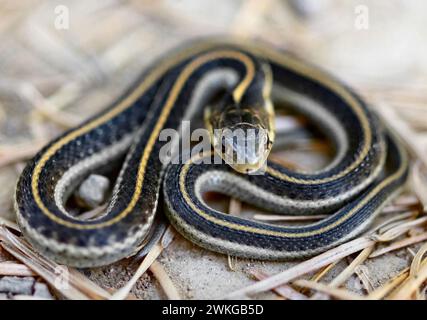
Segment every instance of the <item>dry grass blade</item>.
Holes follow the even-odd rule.
[[[229,214],[237,216],[240,215],[242,207],[242,202],[234,198],[230,198],[229,209]]]
[[[303,275],[317,270],[343,258],[355,252],[357,252],[367,247],[371,246],[376,242],[368,237],[362,237],[348,242],[328,251],[303,262],[285,271],[258,282],[249,286],[236,291],[226,296],[226,298],[240,298],[247,295],[251,295],[276,288],[276,287],[291,281]]]
[[[396,205],[399,206],[410,206],[419,204],[419,200],[415,195],[411,195],[405,194],[407,195],[402,195],[395,199],[391,205],[390,206]],[[386,208],[388,207],[387,205]]]
[[[79,219],[84,220],[92,219],[96,217],[102,215],[100,214],[104,213],[108,206],[108,203],[105,204],[88,211],[84,212],[83,213],[79,215]]]
[[[427,217],[420,218],[408,221],[404,220],[401,223],[386,231],[382,234],[378,232],[374,234],[372,230],[378,230],[378,226],[373,228],[367,235],[347,242],[299,264],[291,268],[264,280],[258,282],[227,295],[226,298],[239,298],[272,289],[288,282],[294,280],[303,275],[317,270],[327,265],[335,262],[354,253],[375,245],[379,241],[390,241],[403,234],[415,226],[423,225],[427,221]],[[396,222],[392,219],[389,219],[392,223]],[[382,224],[384,229],[387,225]]]
[[[90,280],[72,269],[61,266],[37,253],[24,241],[13,234],[3,226],[0,226],[0,238],[2,247],[17,259],[23,263],[41,277],[56,290],[65,297],[69,299],[104,299],[109,297],[110,295],[107,291],[98,286]]]
[[[405,275],[404,279],[403,280],[399,285],[395,287],[393,291],[391,291],[387,297],[387,299],[394,299],[395,295],[399,292],[402,287],[406,285],[410,280],[411,282],[412,277],[409,277],[409,272],[410,268],[408,267],[403,270],[402,271],[401,273]],[[421,263],[420,267],[424,268],[423,267],[427,266],[427,259],[424,259]]]
[[[418,291],[417,296],[417,300],[426,300],[427,298],[427,286],[424,287],[424,288]]]
[[[373,290],[373,285],[371,280],[370,279],[369,275],[369,271],[366,266],[362,265],[359,265],[355,270],[356,275],[357,275],[365,289],[368,293],[372,292]]]
[[[20,230],[17,224],[13,222],[2,217],[0,217],[0,226],[4,226],[13,230],[20,232]]]
[[[368,299],[375,300],[382,299],[387,296],[390,292],[400,285],[407,277],[409,272],[409,268],[406,268],[403,270],[398,274],[383,285],[377,288],[368,295]]]
[[[235,264],[235,263],[237,260],[237,258],[230,255],[227,255],[227,263],[230,270],[234,272],[236,271]]]
[[[91,299],[97,299],[95,300],[105,299],[109,299],[111,296],[110,292],[104,289],[89,279],[76,269],[72,268],[68,268],[69,277],[70,277],[77,288]]]
[[[132,277],[126,284],[126,285],[119,289],[111,296],[110,300],[122,300],[126,299],[133,287],[139,279],[148,269],[151,265],[157,258],[163,250],[162,245],[158,243],[153,246],[149,253],[146,256]]]
[[[418,211],[408,211],[410,212],[405,212],[394,216],[379,224],[375,226],[372,230],[372,232],[384,233],[386,231],[400,224],[404,221],[412,221],[414,217],[418,215]]]
[[[356,268],[360,265],[367,259],[369,255],[373,250],[374,246],[370,246],[362,250],[354,260],[337,276],[327,285],[332,288],[337,288],[345,283],[355,272]],[[312,299],[319,299],[322,295],[321,293],[317,293],[310,298]]]
[[[175,300],[181,300],[180,294],[169,276],[163,267],[159,262],[155,261],[154,260],[151,266],[150,265],[150,270],[159,282],[162,288],[166,294],[168,298],[168,299]]]
[[[408,280],[409,272],[410,268],[408,267],[401,271],[395,276],[383,285],[375,289],[369,296],[370,299],[381,299],[385,297],[397,287],[402,285],[402,283],[406,283]],[[421,264],[421,266],[427,265],[427,260],[424,260]],[[393,292],[390,296],[392,298],[393,296]]]
[[[416,293],[420,287],[427,279],[427,259],[424,259],[418,272],[413,276],[409,276],[405,281],[390,297],[391,299],[398,300],[404,300],[413,298]]]
[[[12,151],[5,154],[3,152],[0,156],[0,168],[4,167],[11,164],[24,160],[33,156],[36,152],[40,150],[46,142],[44,141],[34,141],[34,142],[24,146],[21,146]]]
[[[144,274],[161,253],[172,241],[174,237],[174,232],[171,226],[169,226],[160,241],[155,245],[151,249],[139,266],[132,278],[128,281],[126,285],[119,289],[111,296],[111,300],[124,300],[129,294],[133,287],[141,276]]]
[[[335,261],[335,262],[330,264],[323,268],[316,274],[315,274],[311,280],[315,282],[319,282],[332,268],[340,261]]]
[[[295,289],[290,286],[285,284],[277,287],[273,289],[273,291],[283,298],[291,300],[308,300],[308,297],[295,290]],[[250,273],[253,276],[258,280],[263,280],[269,277],[268,275],[258,270],[251,270]]]
[[[420,203],[418,200],[416,203],[400,205],[401,204],[395,204],[385,207],[381,213],[384,214],[402,213],[404,212],[413,211],[420,207]]]
[[[37,274],[25,265],[12,262],[0,262],[0,275],[3,276],[34,276]]]
[[[427,240],[427,232],[425,232],[425,233],[414,236],[407,238],[394,242],[388,246],[379,249],[374,251],[369,257],[370,258],[378,257],[392,251],[404,248],[413,244],[421,242]]]
[[[58,286],[57,283],[58,275],[54,270],[46,268],[42,263],[33,257],[29,257],[24,254],[15,248],[15,247],[5,243],[2,243],[3,248],[16,258],[26,264],[29,268],[33,270],[55,289],[63,296],[68,299],[77,300],[85,300],[89,298],[79,290],[73,286],[69,286],[68,283]],[[56,270],[60,270],[60,266],[59,268]]]
[[[340,261],[338,260],[326,266],[319,270],[310,280],[314,282],[319,282],[335,265]],[[300,293],[307,294],[309,293],[309,289],[307,288],[303,288]],[[310,299],[313,299],[313,297],[310,297]]]
[[[319,291],[328,295],[334,298],[344,300],[361,300],[364,298],[360,296],[352,293],[346,290],[331,287],[327,285],[320,283],[312,281],[301,279],[302,280],[297,280],[293,282],[293,284],[302,287],[310,289]]]
[[[357,267],[361,265],[369,256],[370,254],[373,250],[374,246],[370,246],[362,250],[354,260],[336,277],[333,279],[329,285],[330,286],[334,287],[338,287],[344,284],[355,272]]]
[[[421,247],[415,256],[411,264],[409,274],[412,277],[416,277],[416,276],[419,271],[423,257],[427,251],[427,243]]]
[[[397,225],[381,234],[375,235],[373,236],[377,241],[382,242],[386,242],[390,241],[407,232],[414,227],[424,225],[427,221],[427,217],[425,216],[414,220],[406,221],[402,223]]]

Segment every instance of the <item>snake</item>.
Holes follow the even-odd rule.
[[[62,264],[79,267],[90,267],[106,265],[136,254],[155,224],[155,217],[164,212],[172,226],[184,237],[197,245],[212,251],[246,258],[278,261],[312,256],[353,238],[365,230],[388,202],[400,192],[408,176],[408,156],[397,135],[385,126],[370,106],[349,87],[326,71],[303,60],[293,53],[264,42],[234,39],[206,38],[185,43],[152,62],[122,94],[102,111],[51,141],[29,161],[18,179],[15,195],[15,205],[17,221],[26,240],[40,253]],[[333,159],[324,168],[308,172],[293,169],[268,156],[276,141],[276,105],[283,105],[303,115],[326,135],[335,151]],[[70,211],[66,204],[75,189],[91,173],[109,169],[118,166],[118,174],[105,210],[97,217],[84,220]],[[309,224],[293,225],[274,224],[225,213],[213,208],[204,197],[207,192],[220,192],[268,211],[289,215],[327,214],[325,218]],[[209,146],[180,153],[185,121],[200,125],[208,135]],[[251,137],[251,150],[225,134],[226,130],[255,133]],[[178,138],[168,140],[161,136],[168,129],[178,132]]]

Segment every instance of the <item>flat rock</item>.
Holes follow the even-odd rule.
[[[35,281],[34,278],[30,277],[16,277],[6,276],[0,279],[0,292],[6,293],[19,294],[28,295],[32,295],[33,286]]]

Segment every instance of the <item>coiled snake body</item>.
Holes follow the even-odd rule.
[[[211,250],[246,257],[277,260],[308,256],[327,249],[358,234],[368,225],[383,206],[400,188],[407,176],[407,156],[394,136],[385,129],[361,98],[335,78],[287,53],[281,52],[267,46],[209,39],[194,42],[179,49],[154,63],[121,97],[102,112],[52,141],[30,161],[18,181],[16,193],[16,208],[18,221],[26,238],[40,251],[61,263],[83,267],[103,265],[116,261],[133,253],[147,236],[157,208],[162,180],[166,213],[173,226],[188,239]],[[263,144],[267,151],[254,154],[256,161],[249,164],[205,164],[214,158],[214,151],[198,152],[181,163],[165,166],[159,156],[164,145],[159,136],[164,128],[179,129],[183,120],[190,119],[205,107],[205,120],[211,133],[216,129],[237,128],[265,129],[267,136]],[[266,158],[274,140],[274,113],[270,100],[271,96],[280,98],[315,122],[331,139],[337,150],[336,157],[329,166],[315,173],[295,172],[269,160],[263,174],[249,175],[245,173],[258,170]],[[72,191],[89,173],[107,166],[126,155],[105,214],[91,220],[82,220],[66,211],[65,203]],[[313,224],[295,227],[273,225],[224,214],[209,207],[202,198],[203,193],[210,190],[219,191],[269,210],[289,214],[332,213],[326,218]],[[233,145],[212,136],[214,147],[218,152],[227,147],[236,152]]]

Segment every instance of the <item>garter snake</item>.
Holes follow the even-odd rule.
[[[19,178],[15,199],[17,218],[24,235],[35,248],[58,262],[81,267],[104,265],[132,254],[147,236],[159,202],[164,202],[167,216],[174,227],[188,239],[211,250],[246,257],[277,260],[306,256],[325,250],[358,234],[369,224],[382,207],[401,187],[407,176],[407,155],[394,135],[386,130],[361,98],[335,78],[289,53],[277,50],[265,44],[257,45],[231,40],[206,39],[197,41],[179,48],[153,63],[128,90],[102,112],[53,140],[30,161]],[[267,152],[255,155],[264,161],[274,140],[274,114],[270,101],[271,97],[284,100],[319,126],[331,139],[337,150],[335,159],[328,167],[313,173],[295,172],[269,160],[262,174],[249,175],[242,172],[260,169],[249,166],[231,166],[214,162],[215,153],[207,149],[175,164],[165,165],[158,157],[165,142],[158,138],[164,128],[180,129],[183,120],[192,119],[208,102],[213,105],[205,110],[205,119],[209,128],[242,124],[267,128]],[[117,160],[124,160],[105,213],[93,220],[82,220],[68,212],[65,204],[75,187],[91,172],[108,167]],[[331,213],[327,218],[313,224],[301,226],[283,226],[268,224],[224,214],[209,207],[202,198],[205,191],[219,191],[272,211],[289,214]],[[221,140],[212,143],[222,149]],[[159,196],[163,180],[163,197]]]

